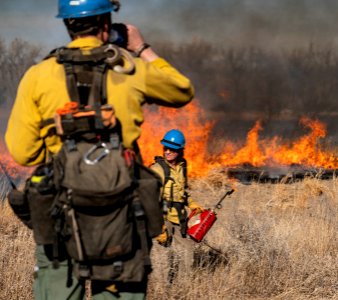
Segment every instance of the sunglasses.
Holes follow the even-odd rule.
[[[165,152],[168,151],[172,152],[176,152],[176,153],[180,151],[177,149],[175,149],[167,147],[163,147],[163,151]]]

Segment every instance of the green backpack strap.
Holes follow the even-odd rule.
[[[187,162],[185,158],[182,158],[183,176],[184,174],[185,182],[185,188],[188,188],[188,182],[187,167]]]
[[[55,57],[58,63],[63,65],[65,70],[67,89],[71,101],[77,102],[81,105],[89,105],[95,109],[97,116],[95,121],[97,129],[104,126],[100,124],[101,118],[100,106],[107,103],[107,86],[106,88],[107,71],[110,67],[112,60],[114,60],[114,64],[122,58],[117,47],[113,47],[101,46],[103,47],[94,48],[85,54],[79,48],[69,48],[63,47],[55,49],[44,59]],[[41,121],[40,128],[50,125],[54,123],[54,119],[49,119]],[[51,134],[55,133],[53,130]]]
[[[162,168],[164,172],[165,177],[165,181],[164,184],[165,184],[169,181],[167,180],[172,180],[174,183],[174,179],[171,177],[170,176],[170,169],[165,160],[162,156],[155,156],[155,162],[159,164]],[[188,186],[187,167],[187,162],[185,158],[182,158],[183,176],[184,174],[185,182],[185,188],[189,187]]]
[[[165,177],[164,184],[165,185],[169,180],[173,180],[171,181],[175,182],[173,178],[171,177],[170,176],[170,169],[165,160],[162,156],[155,156],[154,161],[159,164],[162,168],[164,172]]]
[[[174,183],[175,181],[170,175],[170,168],[166,162],[165,161],[164,157],[160,156],[155,156],[154,160],[157,163],[162,167],[165,176],[164,185],[170,180]],[[185,188],[188,188],[187,168],[187,162],[185,158],[182,158],[183,176],[184,174],[185,182]],[[172,203],[173,197],[173,185],[171,185],[170,198]]]

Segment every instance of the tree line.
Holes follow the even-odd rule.
[[[190,78],[194,83],[196,90],[196,95],[204,108],[210,113],[212,117],[218,115],[220,127],[240,128],[239,123],[252,122],[258,118],[263,119],[272,132],[277,127],[285,127],[285,122],[293,123],[301,116],[305,116],[322,119],[330,126],[335,126],[334,117],[338,110],[338,60],[337,49],[312,44],[291,50],[272,51],[252,46],[234,48],[226,44],[221,47],[199,40],[192,40],[182,44],[159,42],[153,44],[156,51]],[[14,100],[18,83],[24,72],[33,64],[41,59],[43,50],[23,40],[15,39],[8,44],[0,39],[0,105],[11,106]]]

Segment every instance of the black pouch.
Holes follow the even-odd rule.
[[[148,233],[151,238],[155,237],[162,233],[162,229],[164,222],[162,209],[162,205],[160,199],[161,179],[155,172],[143,165],[137,163],[135,175],[137,179],[137,192],[146,216],[146,224]]]
[[[118,259],[122,256],[131,254],[133,250],[133,221],[129,206],[130,205],[121,203],[121,205],[108,206],[104,207],[80,207],[68,208],[65,212],[65,216],[64,241],[69,255],[77,261],[99,261],[102,263],[112,260]],[[72,196],[76,198],[77,194]],[[69,234],[68,239],[66,234]]]
[[[38,245],[42,245],[53,244],[55,240],[54,220],[51,214],[56,193],[53,182],[53,173],[52,164],[48,163],[40,166],[34,171],[30,179],[26,182],[25,193],[29,206],[34,238]]]
[[[25,225],[29,228],[32,229],[32,224],[30,211],[27,198],[25,192],[19,191],[16,189],[12,189],[8,196],[8,201],[10,206],[15,214],[23,223]]]

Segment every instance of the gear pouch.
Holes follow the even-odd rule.
[[[30,178],[26,181],[25,194],[29,207],[34,238],[38,245],[42,245],[53,244],[55,239],[54,222],[52,215],[52,209],[56,193],[53,181],[53,171],[52,164],[48,163],[40,166],[35,170]]]

